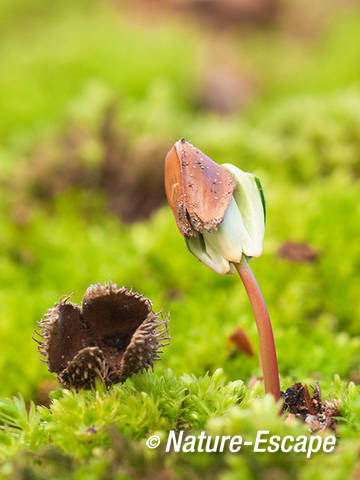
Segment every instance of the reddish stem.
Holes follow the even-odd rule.
[[[277,401],[280,399],[280,389],[278,369],[276,352],[272,328],[268,312],[261,291],[253,274],[244,255],[241,262],[235,266],[241,278],[249,298],[252,308],[256,323],[259,338],[260,360],[262,365],[265,388],[265,393],[271,393]]]

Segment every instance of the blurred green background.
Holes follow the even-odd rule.
[[[256,328],[241,282],[234,276],[219,277],[188,254],[163,195],[163,160],[175,140],[183,136],[220,163],[230,162],[261,177],[267,197],[268,216],[263,255],[251,263],[267,302],[274,329],[283,390],[295,381],[320,382],[325,398],[342,399],[342,449],[316,464],[291,457],[289,465],[278,455],[233,460],[188,458],[166,468],[168,478],[267,478],[313,478],[320,464],[330,478],[356,478],[360,417],[360,241],[360,10],[356,1],[257,0],[253,2],[224,0],[145,1],[95,0],[49,2],[42,0],[2,0],[0,6],[0,343],[0,394],[3,412],[0,441],[3,478],[136,478],[126,474],[107,433],[90,445],[81,429],[97,419],[85,417],[95,402],[95,392],[72,394],[72,403],[58,390],[50,410],[41,407],[34,425],[27,412],[29,402],[49,406],[49,392],[57,388],[55,378],[39,360],[31,332],[40,318],[62,295],[72,293],[78,303],[89,284],[110,280],[141,292],[153,301],[155,310],[171,311],[170,333],[173,339],[153,373],[101,394],[104,401],[116,401],[119,412],[142,391],[149,395],[160,418],[139,431],[102,411],[104,426],[116,424],[121,436],[145,439],[149,431],[170,429],[179,419],[160,405],[154,392],[163,380],[164,398],[174,399],[173,384],[184,392],[187,374],[202,385],[193,398],[202,396],[204,411],[199,425],[186,418],[191,428],[212,428],[212,417],[231,423],[227,405],[211,409],[211,375],[221,367],[222,382],[216,391],[219,398],[229,397],[229,382],[241,379],[246,384],[259,373],[258,359],[228,348],[227,337],[240,324],[257,350]],[[239,427],[252,432],[259,426],[253,418],[268,407],[247,401],[237,407],[246,420]],[[133,461],[131,453],[123,462],[142,466],[143,478],[165,467],[167,459]],[[65,472],[50,469],[56,455],[47,451],[34,459],[26,454],[54,444]],[[286,428],[269,405],[274,430]],[[101,464],[96,448],[106,447],[109,453]],[[57,412],[69,408],[69,425]],[[25,403],[4,399],[20,393]],[[81,427],[68,430],[77,417]],[[22,426],[13,419],[23,414]],[[243,386],[246,395],[258,396]],[[44,422],[52,427],[44,433]],[[19,451],[26,456],[13,459]],[[19,428],[29,433],[19,436]]]

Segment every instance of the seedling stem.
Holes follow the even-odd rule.
[[[235,267],[244,285],[252,308],[256,323],[259,339],[260,362],[261,362],[266,393],[271,393],[277,401],[280,399],[280,389],[278,369],[276,351],[272,328],[266,305],[260,289],[254,275],[247,262],[244,254],[241,260]]]

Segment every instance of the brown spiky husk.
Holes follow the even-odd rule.
[[[33,337],[39,346],[38,350],[47,364],[49,371],[57,374],[58,381],[68,388],[92,388],[97,377],[109,387],[114,383],[123,382],[132,374],[148,370],[159,357],[160,349],[168,344],[170,339],[167,327],[168,317],[162,319],[160,313],[153,313],[151,301],[144,296],[123,287],[119,289],[110,281],[103,286],[99,284],[90,286],[86,291],[80,306],[69,301],[72,296],[63,297],[48,312],[39,323],[40,332],[34,331],[39,338]]]

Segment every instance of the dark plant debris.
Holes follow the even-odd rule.
[[[138,0],[135,4],[144,8],[144,3],[148,8],[151,3],[151,10],[155,9],[164,13],[172,11],[188,14],[215,27],[237,26],[245,24],[266,24],[272,22],[276,17],[279,4],[278,0],[179,0],[153,0],[145,2],[142,0]]]
[[[104,155],[101,164],[99,182],[100,186],[105,192],[110,210],[118,215],[124,221],[128,223],[147,218],[159,208],[165,202],[163,158],[167,150],[169,142],[167,138],[162,139],[152,138],[141,142],[134,146],[130,146],[131,142],[123,131],[117,126],[116,111],[114,107],[110,107],[105,113],[100,130],[100,142],[103,146]]]
[[[95,385],[95,378],[100,378],[108,387],[114,383],[123,382],[132,374],[152,368],[154,360],[159,359],[160,348],[167,345],[170,338],[167,329],[168,318],[160,319],[160,314],[152,312],[152,304],[149,299],[124,287],[117,289],[115,284],[108,282],[103,286],[99,284],[90,286],[86,291],[81,306],[68,301],[71,296],[64,297],[50,310],[39,323],[42,331],[36,333],[42,340],[34,339],[39,345],[38,351],[42,354],[50,372],[56,372],[58,381],[68,388],[88,389]]]
[[[214,112],[221,115],[230,115],[243,110],[257,95],[259,88],[257,79],[243,68],[236,68],[222,67],[218,65],[216,70],[204,67],[202,70],[198,95],[199,106],[206,111]]]
[[[309,425],[311,432],[319,432],[328,429],[336,431],[337,425],[336,417],[340,416],[337,402],[322,401],[320,387],[317,381],[316,383],[311,396],[307,385],[299,382],[291,386],[284,392],[282,392],[282,398],[284,401],[282,412],[289,412],[289,414],[301,419]]]
[[[312,262],[316,261],[320,254],[314,247],[305,242],[300,242],[286,241],[279,247],[277,253],[279,257],[295,263],[306,262]]]
[[[91,197],[99,191],[104,194],[109,210],[117,215],[126,223],[130,223],[147,218],[159,208],[165,201],[164,189],[163,158],[170,140],[153,138],[148,141],[144,140],[134,145],[117,120],[117,110],[114,105],[108,105],[101,114],[97,128],[93,131],[73,122],[59,136],[39,141],[25,156],[25,161],[13,177],[3,181],[8,188],[17,194],[12,196],[12,209],[14,221],[18,224],[24,225],[32,209],[38,206],[51,206],[56,197],[67,191],[75,189]],[[89,151],[93,152],[90,156]]]

